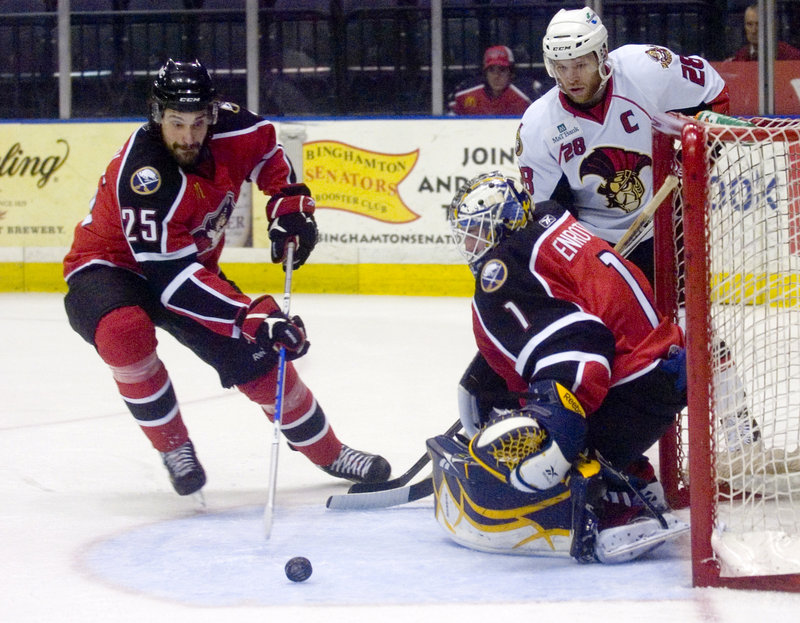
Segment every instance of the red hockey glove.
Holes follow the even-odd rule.
[[[273,297],[265,295],[253,300],[241,318],[241,329],[243,337],[250,342],[254,343],[266,350],[278,350],[282,347],[286,349],[286,359],[291,360],[299,358],[307,352],[310,344],[306,339],[304,324],[298,316],[288,317],[280,311]]]
[[[313,215],[315,204],[308,188],[305,184],[293,184],[285,187],[271,197],[266,207],[266,212],[269,223],[269,237],[272,242],[271,249],[271,258],[273,263],[279,263],[285,259],[287,246],[290,241],[294,241],[296,247],[294,257],[293,268],[297,268],[305,263],[316,244],[317,238],[317,226]]]

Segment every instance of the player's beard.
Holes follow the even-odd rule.
[[[182,166],[191,166],[195,164],[199,156],[202,145],[199,142],[191,145],[181,145],[177,143],[174,143],[168,147],[176,161]]]

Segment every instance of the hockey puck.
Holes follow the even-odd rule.
[[[308,579],[312,573],[312,566],[310,562],[306,557],[298,556],[290,559],[285,566],[285,574],[292,582],[302,582]]]

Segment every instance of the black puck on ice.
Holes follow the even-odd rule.
[[[292,582],[302,582],[308,579],[312,573],[312,566],[310,562],[306,557],[298,556],[290,559],[285,566],[285,574]]]

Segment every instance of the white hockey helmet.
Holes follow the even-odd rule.
[[[448,221],[458,250],[471,266],[498,244],[506,233],[522,228],[527,224],[531,206],[531,198],[525,190],[518,190],[513,179],[498,172],[480,175],[470,180],[457,191],[448,209]]]
[[[611,66],[607,66],[608,58],[608,32],[597,14],[589,6],[582,9],[570,10],[562,9],[557,12],[548,25],[543,41],[543,48],[545,65],[548,73],[551,77],[556,78],[554,62],[563,60],[572,59],[591,53],[596,55],[598,62],[598,68],[603,84],[608,80],[612,72]]]

